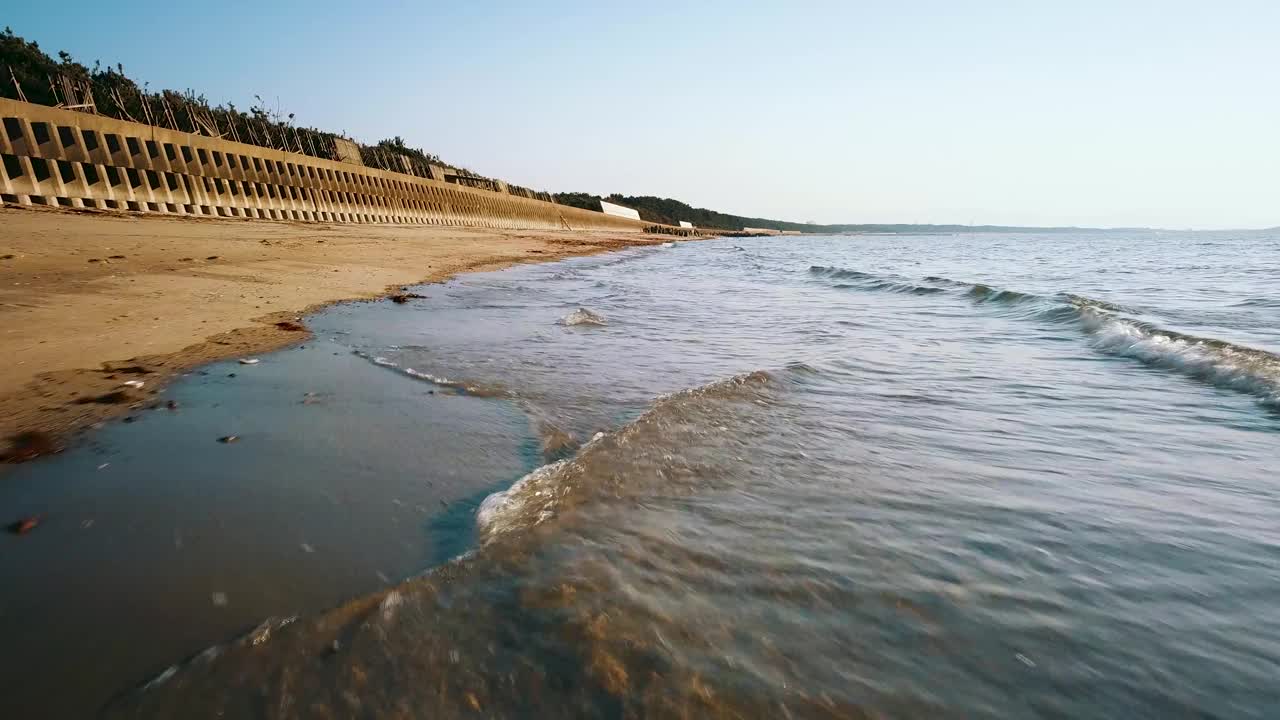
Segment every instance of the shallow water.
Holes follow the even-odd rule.
[[[317,341],[243,370],[219,366],[175,388],[184,410],[110,428],[90,448],[20,470],[0,499],[120,506],[118,487],[92,489],[100,452],[153,479],[132,481],[130,501],[185,515],[191,503],[241,524],[201,527],[216,549],[184,550],[185,571],[152,565],[148,584],[173,583],[203,597],[214,558],[242,572],[219,583],[251,592],[240,625],[276,616],[235,641],[215,645],[225,609],[163,596],[135,613],[157,630],[202,617],[167,662],[210,648],[134,693],[122,677],[108,714],[166,716],[613,715],[795,717],[1268,717],[1280,703],[1280,615],[1270,602],[1280,588],[1280,303],[1280,235],[1256,232],[718,239],[463,277],[406,306],[347,305],[316,317]],[[406,505],[400,529],[385,527],[386,509],[315,500],[328,493]],[[50,531],[71,552],[119,563],[119,551]],[[35,633],[49,613],[31,604],[0,616]],[[121,617],[121,598],[98,594],[91,616]],[[375,566],[389,580],[436,568],[387,592],[367,577]],[[218,447],[210,438],[246,423],[241,443]],[[454,510],[429,507],[447,476]],[[79,680],[26,667],[74,694]],[[71,637],[50,646],[50,659],[78,652]],[[112,656],[115,641],[99,632],[98,659]],[[138,519],[167,544],[168,524]],[[179,489],[165,487],[185,467],[197,469]],[[163,648],[151,647],[133,666],[155,664]],[[46,563],[58,556],[34,546],[21,549]],[[53,582],[28,569],[33,588]],[[323,556],[323,545],[359,550]],[[303,404],[306,391],[332,401]],[[0,561],[12,572],[17,546]],[[76,617],[76,604],[50,606]]]

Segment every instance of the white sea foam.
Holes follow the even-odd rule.
[[[602,326],[608,324],[605,318],[591,311],[584,308],[580,308],[564,317],[561,321],[565,326],[587,325]]]
[[[477,525],[486,539],[511,530],[517,529],[518,525],[515,521],[532,500],[539,497],[554,500],[554,485],[559,473],[569,465],[570,460],[561,460],[540,467],[520,478],[508,489],[491,494],[483,501],[477,511]],[[550,515],[544,515],[549,509],[544,507],[544,512],[539,514],[539,521]]]
[[[1214,385],[1254,395],[1267,404],[1280,404],[1280,358],[1264,351],[1235,345],[1218,340],[1185,335],[1123,318],[1091,308],[1081,308],[1081,323],[1097,348],[1109,354],[1137,359],[1151,366],[1169,369]]]

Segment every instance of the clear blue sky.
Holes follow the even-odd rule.
[[[54,10],[39,3],[11,3],[0,20],[52,53],[65,48],[81,61],[122,62],[128,73],[157,87],[195,88],[214,100],[248,106],[257,93],[310,124],[370,141],[394,135],[478,171],[543,189],[661,195],[740,214],[825,222],[914,222],[1251,227],[1280,225],[1280,0],[1219,0],[792,2],[348,2],[94,3],[65,0]]]

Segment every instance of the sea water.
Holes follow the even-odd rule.
[[[74,597],[7,606],[0,620],[33,635],[86,607],[98,618],[136,618],[160,636],[196,618],[199,629],[115,674],[107,714],[153,716],[1271,717],[1280,705],[1280,233],[1112,233],[721,238],[462,277],[398,307],[388,303],[344,305],[312,319],[310,347],[267,356],[251,370],[220,364],[171,390],[183,407],[106,429],[90,446],[22,468],[0,493],[50,505],[49,520],[101,503],[166,544],[165,552],[184,561],[94,546],[88,530],[50,532],[61,554],[9,542],[2,563]],[[86,641],[53,633],[44,664],[24,666],[49,686],[92,696],[79,672],[59,671],[56,658],[83,655]],[[191,533],[217,548],[169,551],[168,526],[152,513],[223,516]],[[70,581],[52,581],[59,559],[83,554],[106,567],[77,592]],[[222,609],[203,601],[211,566],[237,567]],[[134,607],[114,594],[131,579],[173,594]],[[246,592],[252,599],[235,632],[216,620]],[[97,465],[121,463],[149,480],[116,481]],[[117,654],[120,640],[99,629],[96,658]],[[242,439],[221,447],[210,438],[239,430]],[[30,568],[15,558],[28,551],[44,568]]]

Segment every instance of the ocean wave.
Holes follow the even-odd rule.
[[[777,377],[767,371],[755,371],[660,397],[638,418],[614,431],[597,433],[572,457],[541,466],[521,478],[508,489],[491,494],[480,504],[476,520],[482,543],[487,543],[510,533],[527,530],[558,516],[565,509],[574,507],[599,492],[613,497],[653,491],[654,480],[670,487],[681,474],[668,472],[678,449],[694,442],[706,442],[710,434],[732,434],[741,429],[733,409],[734,404],[763,402],[768,391],[778,386]],[[808,373],[817,372],[806,365],[786,372]]]
[[[1149,323],[1117,317],[1105,311],[1089,307],[1080,307],[1079,323],[1091,338],[1093,346],[1108,354],[1135,359],[1151,366],[1174,371],[1214,386],[1253,395],[1266,405],[1280,408],[1280,356],[1258,349],[1238,345],[1217,339],[1199,337],[1161,328]]]
[[[1135,318],[1138,313],[1134,308],[1073,293],[1041,295],[934,276],[923,278],[937,294],[947,292],[979,305],[992,306],[1007,315],[1021,319],[1071,326],[1081,331],[1095,349],[1109,355],[1136,360],[1153,367],[1174,372],[1211,385],[1252,395],[1268,406],[1280,406],[1280,356],[1264,350],[1239,345],[1213,338],[1200,337],[1172,330]],[[879,275],[849,269],[812,266],[809,271],[820,276],[854,281],[835,286],[873,291],[905,292],[914,285],[895,276]],[[1272,302],[1269,298],[1255,298],[1244,304],[1264,307]]]
[[[1233,307],[1253,307],[1276,308],[1280,308],[1280,298],[1274,297],[1256,297],[1249,298],[1234,304]]]
[[[838,289],[857,289],[919,295],[929,295],[947,292],[945,288],[923,285],[901,278],[886,276],[879,276],[865,272],[840,268],[820,266],[810,266],[810,273],[822,277],[846,282],[838,282],[831,287]]]
[[[980,303],[993,303],[1011,305],[1018,305],[1026,303],[1039,301],[1043,299],[1038,296],[1011,290],[997,289],[984,284],[971,284],[966,294],[974,301]]]
[[[618,501],[643,504],[653,498],[695,493],[731,480],[758,441],[752,430],[772,428],[775,418],[767,406],[790,373],[814,373],[814,368],[796,365],[776,373],[757,371],[659,397],[644,414],[613,432],[596,434],[574,457],[544,465],[482,502],[476,514],[479,547],[391,588],[360,597],[323,613],[303,618],[270,619],[248,633],[164,670],[156,678],[115,699],[103,713],[109,717],[272,715],[279,708],[296,709],[304,697],[308,707],[374,716],[392,715],[408,703],[433,710],[429,715],[453,717],[484,702],[498,716],[510,716],[528,700],[521,687],[491,685],[495,640],[528,623],[555,621],[570,630],[579,625],[556,614],[557,608],[577,613],[593,613],[591,603],[572,604],[579,588],[596,588],[609,577],[591,574],[598,566],[578,562],[559,570],[545,565],[553,556],[538,553],[555,546],[561,531],[594,527],[600,518],[587,512],[595,507],[610,512]],[[544,657],[535,644],[515,647],[499,642],[508,668],[530,670],[532,681],[541,682]],[[564,648],[585,658],[584,677],[595,677],[594,659],[607,639],[591,635],[555,633]],[[376,672],[400,682],[374,690],[361,684]],[[220,705],[196,702],[210,692],[219,693]],[[555,592],[569,593],[552,608],[545,601]],[[566,705],[560,717],[583,705]],[[557,699],[543,697],[542,708]],[[649,666],[642,658],[634,667]]]
[[[371,354],[363,350],[355,349],[351,353],[362,358],[377,366],[394,371],[404,376],[463,394],[485,397],[510,397],[511,393],[501,386],[454,379],[410,367],[404,367],[399,363],[382,356]]]
[[[822,266],[814,265],[809,268],[809,273],[824,277],[840,279],[873,279],[878,276],[866,272],[836,267]]]

